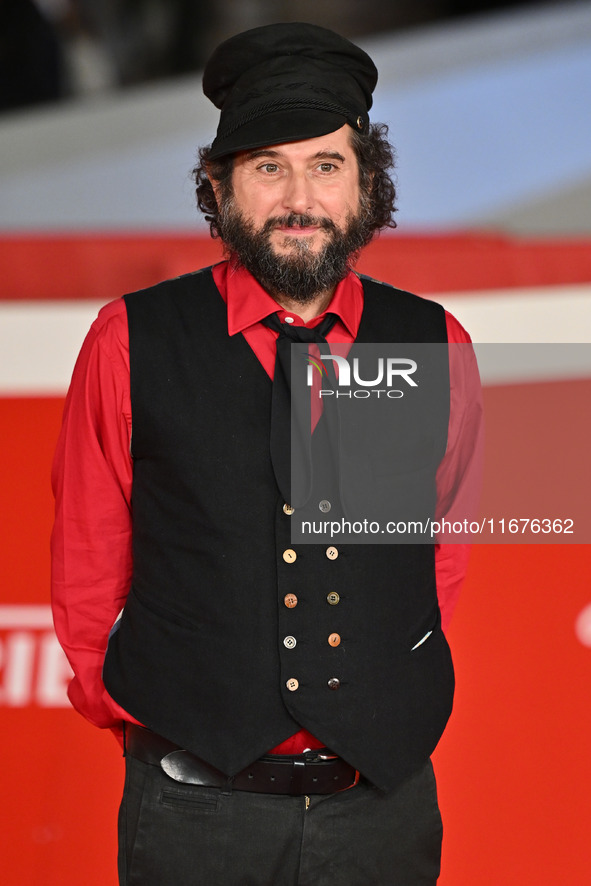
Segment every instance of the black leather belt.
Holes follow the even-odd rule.
[[[160,766],[167,775],[181,783],[263,793],[295,795],[328,794],[349,789],[359,782],[359,773],[341,758],[324,749],[315,750],[292,756],[266,755],[256,761],[233,777],[229,777],[189,752],[145,728],[125,723],[125,753],[147,764]]]

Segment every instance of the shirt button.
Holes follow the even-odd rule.
[[[297,558],[296,552],[292,549],[286,549],[283,553],[283,558],[286,563],[294,563]]]
[[[298,603],[298,597],[294,594],[286,594],[284,598],[284,603],[287,608],[295,608]]]
[[[326,554],[327,558],[331,560],[335,560],[338,558],[339,554],[338,550],[335,546],[331,546],[326,549]]]
[[[333,690],[337,690],[340,686],[340,681],[338,678],[334,677],[328,680],[328,685],[329,689]]]
[[[338,647],[341,642],[341,638],[339,634],[337,633],[333,633],[329,635],[328,640],[329,645],[333,647]]]
[[[331,509],[331,503],[327,500],[321,500],[319,503],[319,508],[322,513],[328,513]]]
[[[327,596],[327,602],[331,605],[337,605],[340,601],[340,595],[336,592],[330,592]]]
[[[288,649],[293,649],[297,644],[296,638],[292,636],[286,636],[283,641],[284,646]]]
[[[294,318],[290,316],[286,316],[285,318],[285,322],[289,324],[295,323],[294,322]]]
[[[296,691],[299,687],[299,682],[296,678],[291,678],[287,680],[286,685],[287,689],[292,692]]]
[[[294,509],[290,504],[286,503],[283,506],[283,511],[286,515],[290,516],[294,513]]]

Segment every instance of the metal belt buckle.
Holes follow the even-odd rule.
[[[318,750],[308,750],[303,753],[306,763],[312,763],[323,762],[331,760],[338,759],[338,755],[334,754],[322,753]]]

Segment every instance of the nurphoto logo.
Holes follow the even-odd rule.
[[[336,390],[331,387],[319,389],[318,398],[332,396],[365,399],[373,395],[379,397],[383,394],[392,399],[398,399],[404,396],[404,391],[393,387],[395,383],[400,384],[400,379],[411,387],[417,387],[419,383],[412,378],[418,367],[415,360],[409,358],[387,357],[379,357],[372,371],[372,377],[362,377],[359,358],[355,356],[351,362],[345,357],[333,354],[325,354],[320,358],[307,355],[307,387],[314,386],[314,369],[319,372],[322,383],[330,377],[325,362],[332,361],[339,374],[335,372]],[[343,388],[350,389],[353,383],[359,387],[353,390],[339,390]]]

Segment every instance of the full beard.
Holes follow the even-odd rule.
[[[334,288],[345,276],[355,261],[358,252],[372,237],[365,205],[361,205],[357,214],[348,216],[345,230],[339,229],[331,219],[302,214],[291,213],[286,216],[270,218],[259,230],[235,207],[232,196],[225,203],[219,218],[222,239],[235,264],[245,267],[272,296],[282,295],[297,303],[304,304],[310,303],[319,295]],[[317,253],[311,250],[308,238],[285,235],[285,242],[290,248],[289,254],[281,254],[274,251],[270,240],[275,227],[299,227],[317,226],[327,233],[327,241]]]

